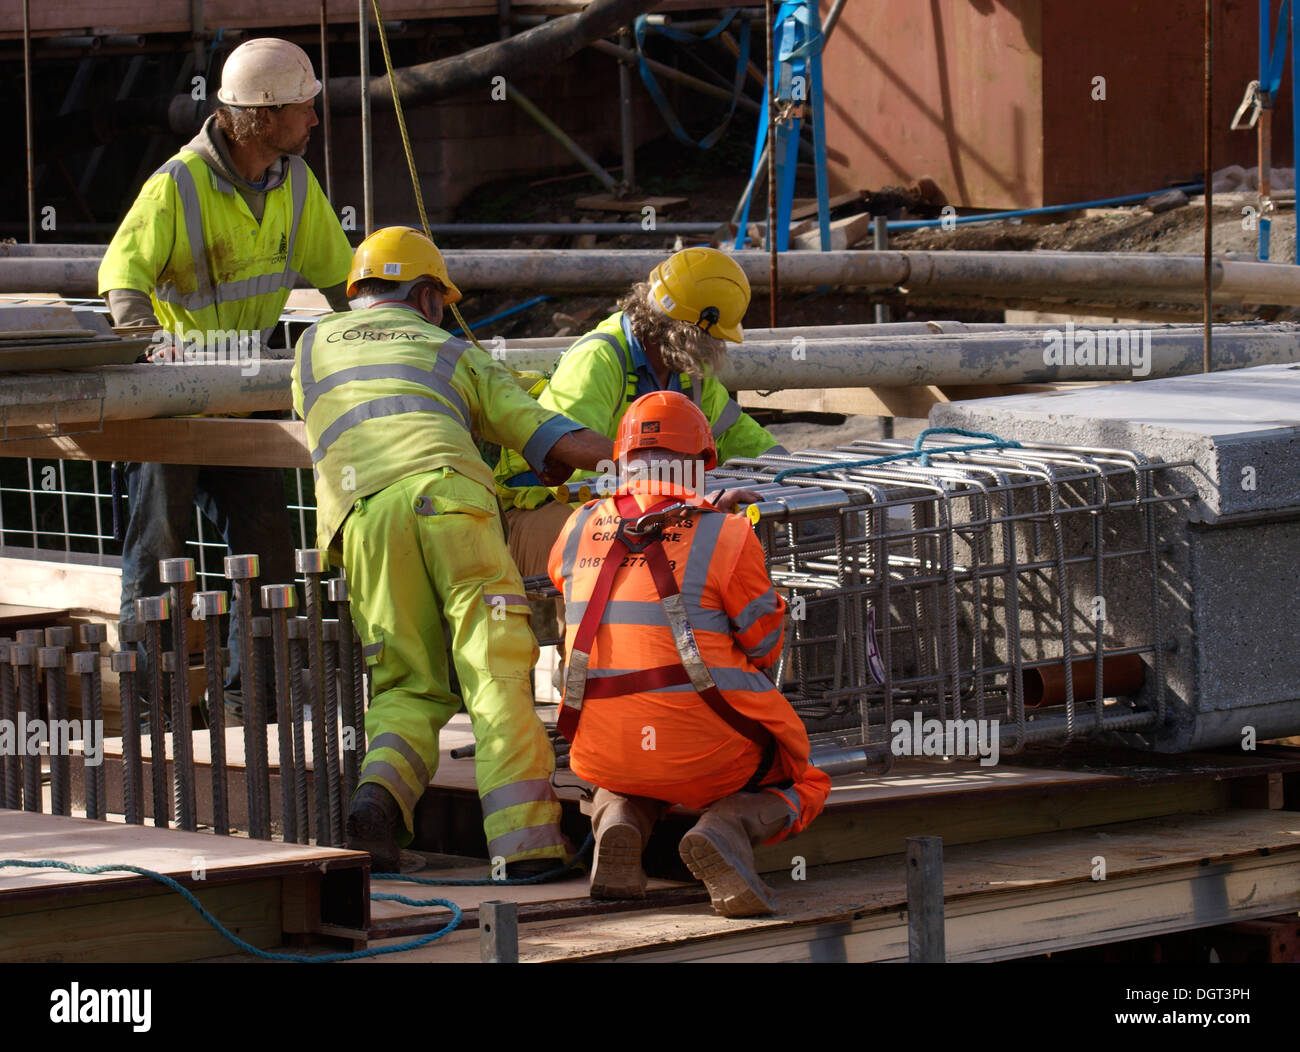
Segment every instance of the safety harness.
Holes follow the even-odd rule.
[[[584,700],[690,684],[712,711],[738,733],[756,743],[763,751],[758,767],[743,790],[755,790],[771,768],[776,752],[776,740],[766,726],[736,710],[719,690],[700,652],[684,601],[661,542],[664,528],[696,512],[722,514],[715,511],[668,498],[642,513],[633,496],[621,493],[614,498],[620,521],[611,545],[606,553],[568,658],[563,702],[558,717],[558,730],[572,743],[577,730]],[[590,653],[612,591],[613,580],[627,555],[643,555],[663,607],[679,659],[678,663],[588,680]]]

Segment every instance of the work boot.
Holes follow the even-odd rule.
[[[591,814],[595,845],[589,892],[591,898],[606,899],[639,899],[645,897],[646,879],[641,863],[642,855],[653,827],[662,809],[661,802],[646,797],[624,796],[598,787],[594,795]]]
[[[352,850],[368,852],[371,856],[372,872],[398,872],[400,867],[400,849],[397,837],[402,822],[400,807],[392,795],[380,785],[368,782],[361,785],[353,795],[346,823],[347,847]]]
[[[742,793],[723,798],[707,808],[697,823],[681,840],[678,853],[693,875],[705,884],[716,912],[725,917],[745,917],[775,913],[776,904],[773,892],[760,878],[755,868],[753,847],[780,832],[791,818],[788,806],[774,793]]]

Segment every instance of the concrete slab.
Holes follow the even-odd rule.
[[[1300,732],[1300,649],[1294,646],[1295,626],[1300,625],[1300,381],[1300,365],[1275,365],[1072,391],[1020,395],[935,406],[931,413],[931,426],[963,427],[1026,441],[1131,450],[1176,466],[1161,474],[1161,486],[1197,492],[1183,517],[1162,526],[1162,556],[1156,585],[1160,603],[1160,635],[1167,649],[1164,678],[1172,719],[1151,741],[1162,751],[1187,751]],[[1123,609],[1108,627],[1139,633],[1150,626],[1126,622]],[[1130,581],[1135,597],[1152,588],[1150,579]]]
[[[1300,511],[1300,365],[1273,365],[1201,375],[1176,377],[1080,390],[1020,395],[935,406],[931,414],[932,426],[959,426],[1041,441],[1137,450],[1170,462],[1192,460],[1196,468],[1190,475],[1202,498],[1191,512],[1191,520],[1210,522]]]

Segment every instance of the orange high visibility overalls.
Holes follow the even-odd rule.
[[[776,792],[791,809],[791,821],[774,841],[801,830],[819,814],[831,787],[828,776],[809,764],[808,736],[794,709],[763,672],[780,658],[785,604],[772,587],[760,545],[745,519],[723,514],[684,489],[650,482],[632,482],[612,497],[587,504],[572,515],[551,553],[550,574],[566,603],[568,674],[559,728],[573,743],[569,763],[577,775],[614,793],[648,797],[699,809],[744,788]],[[630,521],[672,507],[677,517],[644,536],[630,528]]]

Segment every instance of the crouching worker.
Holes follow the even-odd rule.
[[[400,846],[411,841],[415,806],[439,760],[438,731],[461,707],[450,687],[447,654],[449,646],[476,738],[476,776],[490,855],[504,858],[509,877],[527,876],[555,866],[568,852],[558,824],[561,808],[550,783],[555,754],[533,706],[530,671],[538,653],[521,580],[504,542],[491,472],[479,455],[472,433],[521,452],[540,473],[558,483],[575,467],[591,468],[613,453],[610,440],[536,404],[492,356],[439,328],[444,305],[461,299],[432,240],[408,228],[386,228],[373,233],[356,250],[346,288],[352,311],[326,316],[299,338],[293,373],[294,408],[304,419],[316,477],[318,546],[342,549],[353,615],[372,674],[372,701],[365,720],[369,746],[347,820],[348,847],[370,852],[375,869],[396,871]]]
[[[705,471],[717,464],[714,440],[706,417],[680,392],[655,392],[637,399],[621,420],[614,451],[620,467],[621,487],[609,498],[588,503],[573,513],[550,554],[549,574],[566,602],[568,667],[559,729],[572,743],[570,763],[575,773],[596,785],[592,816],[596,844],[590,894],[597,898],[639,898],[646,892],[641,855],[656,821],[672,803],[705,812],[682,840],[678,851],[694,876],[705,883],[718,914],[736,917],[771,913],[774,897],[755,869],[753,846],[780,840],[805,828],[821,812],[830,787],[829,777],[809,764],[810,740],[793,708],[764,673],[781,656],[785,604],[772,587],[760,544],[744,518],[723,513],[700,497]]]

